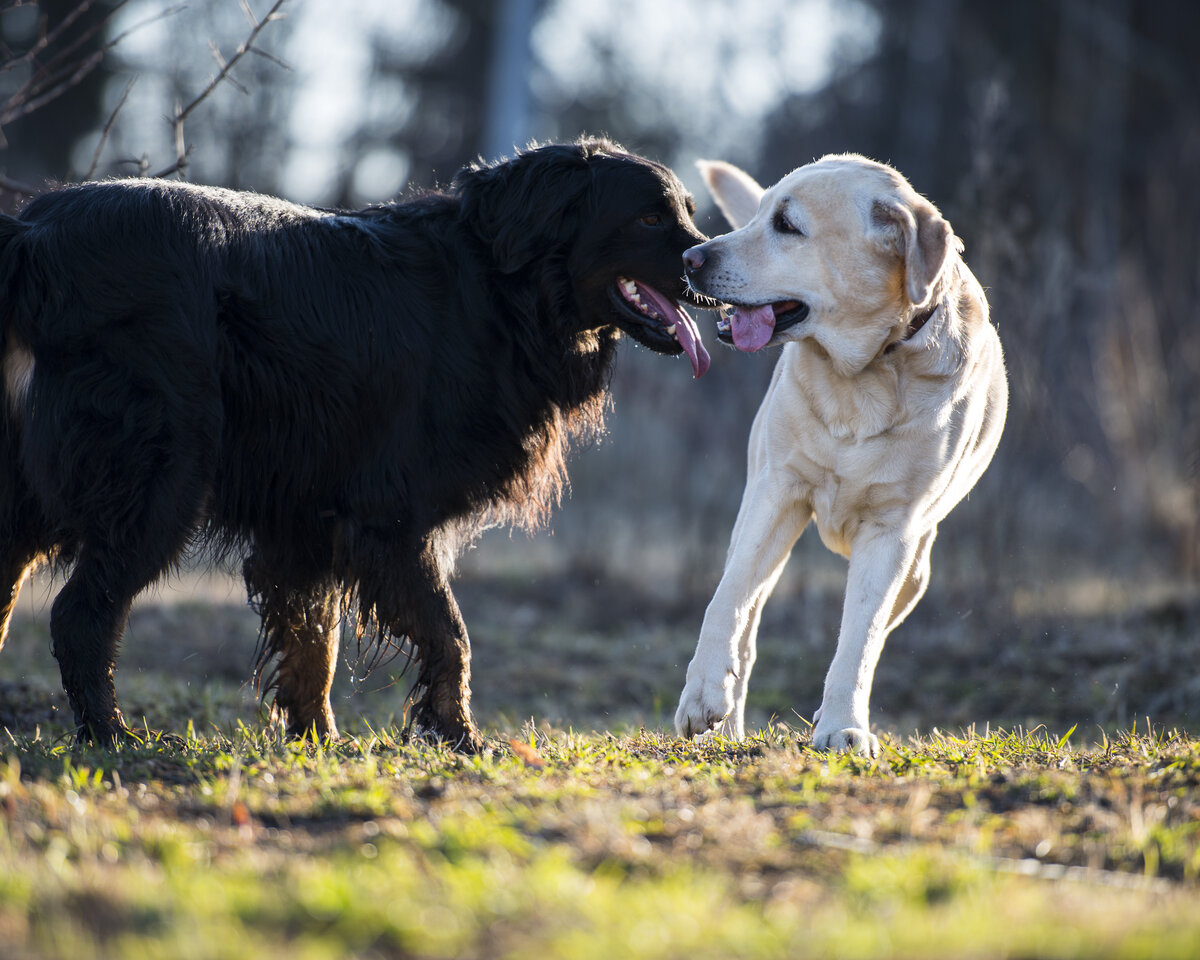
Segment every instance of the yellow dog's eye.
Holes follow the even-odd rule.
[[[782,209],[775,214],[773,221],[773,226],[776,232],[793,234],[802,236],[803,232],[800,228],[791,223],[785,216]]]
[[[648,215],[640,218],[639,222],[643,225],[650,227],[658,226],[661,222],[661,217],[658,215]]]

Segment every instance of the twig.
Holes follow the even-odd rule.
[[[148,173],[149,167],[144,165],[141,168],[138,175],[144,177],[150,177],[156,179],[168,177],[182,170],[186,164],[186,155],[171,164],[152,173]]]
[[[115,107],[111,113],[103,129],[92,158],[89,167],[84,176],[84,180],[92,179],[98,164],[101,153],[107,141],[118,114],[124,105],[137,79],[135,76],[126,85]]]
[[[99,65],[103,58],[103,52],[97,52],[74,66],[74,70],[62,80],[55,78],[55,85],[39,96],[26,99],[10,106],[12,99],[0,115],[0,126],[6,125],[35,111],[80,83]]]
[[[263,58],[273,63],[277,66],[285,70],[291,71],[291,65],[275,55],[259,48],[251,48],[248,52]]]
[[[174,15],[187,8],[187,3],[178,3],[131,26],[107,42],[105,46],[105,50],[111,49],[133,33],[149,25]]]
[[[37,64],[37,69],[30,81],[36,83],[45,75],[59,69],[65,61],[69,67],[69,59],[82,47],[90,43],[92,39],[104,29],[108,22],[129,0],[118,0],[100,19],[84,29],[69,42],[59,48],[54,46],[66,27],[86,9],[82,7],[75,9],[71,15],[56,27],[52,34],[53,38],[43,49],[52,54],[46,61]]]
[[[14,179],[0,173],[0,190],[5,190],[10,192],[27,196],[33,196],[40,192],[38,188],[24,182]]]
[[[64,47],[53,50],[53,54],[43,63],[37,64],[30,76],[0,107],[0,126],[24,116],[55,99],[82,82],[99,64],[106,53],[135,27],[101,46],[100,50],[80,61],[73,61],[69,59],[78,49],[93,38],[129,0],[117,0],[98,22],[89,27]],[[58,40],[92,5],[93,0],[81,0],[54,29],[41,35],[36,43],[22,55],[8,60],[0,66],[0,71],[27,63],[33,63],[38,53],[51,49]]]
[[[182,122],[178,122],[174,126],[173,130],[177,155],[177,161],[181,170],[186,158],[187,149],[186,146]],[[179,110],[179,103],[177,100],[176,105],[177,114]]]
[[[191,113],[204,102],[217,86],[228,78],[233,67],[248,53],[252,52],[257,38],[267,24],[278,18],[278,11],[287,0],[276,0],[262,19],[255,18],[247,3],[242,0],[242,6],[252,24],[250,33],[228,60],[223,62],[218,50],[217,57],[220,68],[202,91],[185,106],[177,106],[172,122],[172,127],[177,153],[175,162],[152,175],[162,177],[181,172],[186,168],[188,161],[188,151],[183,131],[184,122]]]
[[[177,112],[176,120],[181,123],[228,75],[230,71],[252,47],[262,29],[270,22],[276,18],[276,13],[287,0],[275,0],[267,15],[255,23],[248,37],[238,48],[233,55],[210,81],[206,88],[185,107]]]
[[[210,51],[220,70],[226,68],[226,62],[218,46],[215,42],[210,42]],[[245,95],[249,96],[249,91],[233,74],[227,74],[224,81],[231,84],[238,90]]]
[[[73,9],[66,14],[61,22],[52,30],[47,33],[42,33],[38,40],[20,56],[9,60],[0,66],[0,71],[6,71],[26,63],[31,63],[39,53],[53,45],[58,38],[66,30],[91,7],[93,0],[82,0]],[[127,0],[122,0],[118,7],[124,4]]]

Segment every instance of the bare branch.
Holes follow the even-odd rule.
[[[176,157],[173,163],[152,175],[156,177],[164,177],[185,171],[188,161],[188,149],[183,133],[184,122],[191,113],[202,104],[221,83],[227,80],[243,92],[247,92],[243,86],[230,76],[230,71],[243,57],[252,52],[261,53],[254,45],[263,29],[271,22],[281,17],[279,10],[287,0],[275,0],[265,16],[256,19],[245,0],[240,0],[251,24],[250,33],[227,61],[215,46],[213,51],[219,66],[217,74],[212,77],[206,87],[185,106],[177,106],[172,122],[172,126],[176,149]]]
[[[0,173],[0,189],[24,196],[33,196],[40,192],[39,188],[18,180],[14,179]]]
[[[124,40],[128,36],[149,25],[179,13],[188,7],[186,3],[179,3],[141,21],[133,25],[114,37],[106,43],[105,50],[111,49]]]
[[[180,114],[180,106],[178,102],[176,104],[176,112],[178,119],[175,121],[173,129],[177,154],[177,162],[179,165],[179,169],[182,169],[186,162],[187,149],[184,134],[183,120]]]
[[[268,23],[275,19],[277,12],[287,0],[275,0],[267,15],[256,22],[247,38],[238,48],[233,55],[211,80],[204,90],[176,115],[177,122],[181,122],[212,93],[215,88],[227,77],[230,71],[249,51],[253,46],[258,36]]]
[[[290,72],[292,69],[291,65],[279,57],[267,51],[256,47],[250,49],[248,52],[263,58],[271,62],[277,66]]]
[[[21,55],[0,65],[0,71],[9,70],[26,63],[32,63],[39,53],[53,45],[62,34],[68,29],[91,7],[93,0],[80,0],[76,7],[69,11],[63,19],[51,32],[42,32],[37,41]],[[117,7],[124,5],[127,0],[121,0]]]
[[[133,77],[126,85],[114,109],[111,113],[103,129],[95,150],[89,167],[84,176],[83,180],[89,180],[93,177],[98,164],[101,153],[108,139],[116,119],[135,83],[137,78]]]
[[[33,77],[33,82],[37,83],[40,77],[62,69],[64,64],[69,67],[76,52],[90,43],[95,36],[103,31],[111,18],[129,0],[120,0],[99,19],[86,28],[71,41],[62,46],[54,46],[58,40],[71,17],[78,17],[90,3],[82,4],[54,30],[46,51],[51,54],[45,61],[33,61],[37,68]]]
[[[227,65],[223,55],[215,42],[210,42],[210,51],[220,70],[225,70]],[[225,75],[225,82],[230,83],[242,93],[248,96],[250,91],[231,74]]]
[[[186,166],[187,160],[186,155],[167,166],[152,173],[148,172],[149,168],[144,166],[139,173],[139,176],[148,177],[156,179],[165,178],[182,171]]]
[[[31,113],[70,90],[84,80],[100,63],[104,55],[118,40],[109,41],[97,52],[81,60],[71,59],[76,52],[98,34],[129,0],[117,0],[101,18],[64,46],[58,48],[54,46],[64,34],[93,5],[93,0],[81,0],[54,29],[47,32],[43,29],[36,43],[18,57],[11,57],[0,66],[0,71],[10,69],[17,65],[32,64],[35,68],[28,79],[0,107],[0,126]],[[37,62],[37,55],[50,50],[51,55],[43,62]]]
[[[115,0],[95,23],[87,24],[73,36],[68,34],[96,4],[96,0],[79,0],[51,30],[42,19],[36,40],[16,57],[0,43],[0,73],[27,65],[32,67],[29,76],[16,91],[0,102],[0,141],[4,126],[32,113],[78,85],[99,66],[107,52],[137,30],[178,13],[187,3],[178,3],[129,27],[102,44],[99,50],[81,58],[81,48],[96,41],[97,34],[106,28],[117,11],[125,6],[130,0]],[[158,171],[155,176],[181,174],[187,166],[189,150],[184,133],[185,120],[225,81],[245,93],[250,92],[231,73],[246,54],[253,53],[287,69],[288,65],[276,56],[255,46],[266,25],[282,17],[280,11],[286,0],[275,0],[264,16],[256,18],[247,0],[238,0],[251,26],[248,35],[227,60],[214,44],[213,53],[218,69],[202,91],[185,104],[177,103],[170,121],[176,156],[170,165]],[[89,179],[95,174],[101,155],[133,86],[132,80],[125,88],[101,133],[86,174]],[[36,190],[0,175],[0,190],[31,194]],[[28,0],[0,0],[0,11],[28,5]],[[143,156],[137,163],[140,175],[145,175],[149,168],[149,161]]]
[[[77,85],[98,67],[103,58],[103,52],[97,52],[76,65],[74,71],[63,78],[55,77],[49,89],[40,95],[14,103],[18,95],[10,99],[0,114],[0,126],[6,125],[35,111]]]

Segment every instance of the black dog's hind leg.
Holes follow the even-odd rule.
[[[75,566],[51,607],[51,645],[73,713],[79,739],[109,745],[128,732],[117,705],[113,679],[118,647],[134,597],[175,563],[200,520],[211,468],[215,413],[197,402],[196,395],[184,396],[177,387],[164,387],[136,369],[109,372],[103,381],[83,389],[71,366],[35,376],[33,388],[43,428],[28,432],[24,454],[30,469],[29,482],[58,536],[69,543]]]
[[[63,685],[73,712],[79,739],[109,746],[127,731],[124,719],[117,706],[114,679],[117,647],[124,630],[135,589],[119,585],[108,570],[105,556],[98,557],[86,548],[80,552],[74,570],[52,605],[51,616],[52,651],[59,663]]]
[[[262,619],[260,653],[256,669],[260,682],[269,662],[274,661],[264,686],[275,691],[273,712],[285,722],[288,736],[300,737],[313,731],[318,737],[335,739],[339,736],[330,700],[330,692],[336,667],[339,639],[335,626],[340,613],[340,592],[327,583],[298,590],[287,584],[283,565],[269,564],[257,551],[245,563],[243,570],[249,596]]]
[[[193,521],[175,515],[173,525],[166,522],[176,506],[177,487],[168,494],[159,486],[158,496],[147,494],[151,507],[157,503],[166,509],[137,511],[137,519],[122,530],[119,539],[85,539],[77,552],[74,569],[51,607],[52,650],[60,666],[63,684],[73,711],[79,738],[109,745],[128,732],[117,705],[113,680],[118,646],[124,632],[133,598],[166,570],[184,548]]]

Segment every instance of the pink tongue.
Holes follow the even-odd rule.
[[[694,321],[687,314],[680,311],[681,316],[676,320],[676,338],[689,358],[692,365],[694,379],[703,376],[710,366],[710,357],[700,338],[699,332]]]
[[[672,322],[675,326],[675,336],[691,362],[694,379],[703,376],[710,366],[710,357],[701,340],[697,326],[690,316],[675,303],[645,284],[638,283],[638,289],[641,294],[650,299],[661,317],[673,317]]]
[[[738,307],[730,318],[732,338],[735,346],[745,352],[754,352],[765,346],[773,334],[775,323],[775,315],[771,304],[753,308]]]

